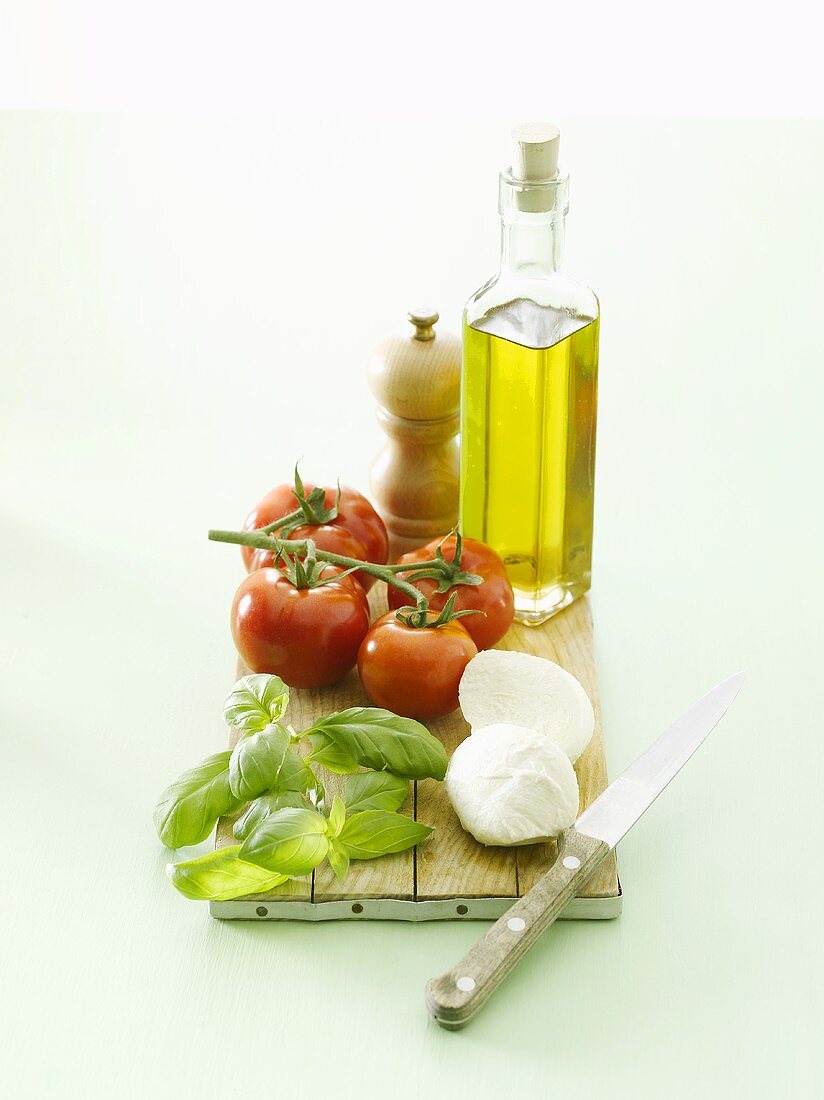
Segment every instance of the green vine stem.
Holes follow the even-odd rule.
[[[380,565],[351,558],[314,548],[315,559],[350,570],[367,573],[396,587],[413,600],[418,611],[424,612],[428,611],[428,601],[421,591],[397,575],[401,571],[413,571],[420,568],[420,563],[404,567]],[[312,540],[282,540],[270,534],[262,534],[258,531],[242,531],[210,530],[208,536],[211,541],[245,546],[271,551],[275,553],[305,554],[311,550]]]
[[[265,534],[270,534],[285,526],[306,524],[306,520],[302,511],[298,509],[261,528],[257,528],[258,533]]]
[[[422,568],[438,567],[441,563],[436,559],[432,559],[428,561],[418,562],[411,564],[395,564],[383,566],[383,568],[394,573],[410,572],[414,572]]]

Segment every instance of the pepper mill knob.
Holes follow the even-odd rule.
[[[424,342],[435,339],[434,326],[440,318],[436,310],[423,307],[408,311],[407,318],[415,328],[414,339]]]
[[[371,491],[390,536],[390,552],[393,558],[448,532],[458,520],[459,453],[458,442],[461,364],[461,343],[457,336],[433,329],[439,318],[437,310],[421,307],[410,310],[407,316],[413,330],[384,340],[374,350],[368,364],[368,383],[379,404],[378,421],[389,439],[371,467]]]

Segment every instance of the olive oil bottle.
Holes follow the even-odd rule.
[[[568,205],[568,178],[557,171],[558,129],[550,126],[525,126],[516,128],[514,165],[500,174],[501,270],[468,302],[464,316],[461,423],[461,473],[460,518],[462,533],[490,544],[505,561],[515,593],[517,619],[526,623],[539,624],[588,590],[591,580],[599,312],[595,293],[560,271],[564,223]]]

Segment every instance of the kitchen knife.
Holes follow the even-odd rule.
[[[502,915],[456,967],[427,983],[425,994],[428,1009],[442,1027],[454,1030],[462,1028],[481,1007],[537,939],[557,917],[611,851],[698,748],[730,706],[744,681],[743,671],[718,684],[677,720],[584,811],[574,825],[560,837],[558,859],[535,886]]]

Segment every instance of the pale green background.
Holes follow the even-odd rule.
[[[447,1034],[426,1017],[423,981],[456,962],[484,924],[221,924],[171,890],[150,818],[156,795],[179,770],[224,745],[221,705],[234,665],[226,611],[240,568],[236,550],[206,543],[207,527],[239,525],[248,507],[303,455],[305,474],[363,485],[380,439],[363,371],[370,348],[421,298],[435,303],[455,331],[463,301],[493,270],[497,254],[496,171],[507,160],[506,120],[278,123],[269,119],[169,120],[7,116],[0,124],[0,325],[2,500],[3,897],[0,938],[2,1080],[10,1097],[391,1096],[813,1097],[821,1087],[822,964],[820,841],[822,834],[822,296],[824,125],[792,122],[566,122],[562,158],[573,174],[568,266],[599,291],[603,312],[594,605],[609,767],[615,775],[678,713],[718,679],[744,666],[749,679],[732,712],[682,776],[619,848],[625,912],[617,922],[557,925],[465,1033]]]

